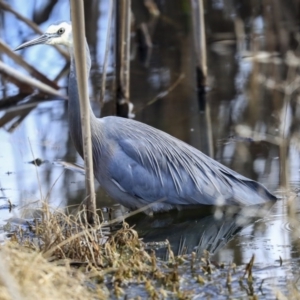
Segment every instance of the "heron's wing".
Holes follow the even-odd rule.
[[[109,172],[112,179],[125,191],[131,195],[150,202],[165,198],[167,203],[175,205],[210,204],[238,204],[249,205],[263,203],[273,198],[263,186],[242,176],[203,154],[203,153],[183,142],[163,132],[141,123],[130,120],[122,121],[122,133],[122,137],[112,130],[111,141],[118,142],[109,166]]]

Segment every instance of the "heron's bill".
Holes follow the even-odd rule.
[[[18,47],[13,50],[16,51],[17,51],[31,46],[41,44],[45,44],[51,37],[51,36],[47,34],[44,34],[32,40],[24,43],[19,46]]]

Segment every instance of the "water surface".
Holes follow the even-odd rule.
[[[258,214],[248,222],[231,224],[221,216],[216,222],[212,216],[172,215],[150,219],[136,217],[137,228],[146,241],[170,239],[174,252],[198,250],[200,244],[202,248],[210,249],[214,260],[229,263],[234,261],[238,265],[248,263],[254,253],[256,265],[262,268],[260,276],[280,279],[297,273],[299,250],[299,233],[297,229],[299,208],[297,193],[300,178],[299,140],[298,41],[299,11],[290,3],[262,4],[234,4],[229,1],[208,1],[206,9],[206,23],[208,59],[208,79],[207,108],[205,112],[199,110],[195,81],[195,54],[193,47],[191,13],[188,1],[157,1],[161,16],[154,21],[143,5],[133,1],[133,12],[136,18],[135,29],[144,24],[148,25],[153,47],[149,56],[139,41],[137,32],[133,30],[130,92],[136,119],[160,129],[190,144],[236,171],[265,185],[281,199],[264,215]],[[25,111],[12,108],[0,111],[0,121],[8,119],[0,130],[0,221],[3,225],[9,217],[31,217],[31,211],[23,207],[33,207],[42,199],[46,199],[54,207],[63,207],[80,203],[84,197],[84,177],[80,171],[66,169],[58,162],[83,163],[76,152],[68,135],[67,106],[63,100],[42,102],[28,111],[23,120],[16,125],[13,121]],[[93,62],[90,85],[90,93],[95,114],[103,116],[114,113],[112,85],[113,58],[111,54],[105,106],[101,112],[98,100],[106,34],[108,8],[104,1],[99,1],[98,10],[91,10],[87,25],[87,35]],[[38,46],[19,52],[24,59],[53,80],[65,65],[65,59],[51,46]],[[12,49],[33,35],[29,28],[10,14],[4,12],[2,38]],[[44,29],[53,22],[68,18],[68,1],[59,1],[54,7],[49,16],[40,26]],[[15,1],[12,6],[31,18],[32,12],[41,9],[40,3],[32,1],[24,10],[24,1]],[[97,206],[102,207],[113,206],[114,202],[97,185]],[[2,100],[18,93],[17,88],[2,78]],[[176,81],[180,82],[166,96],[147,106],[159,94],[168,91]],[[3,61],[9,65],[23,70],[4,54]],[[5,207],[9,200],[17,206],[10,214]],[[64,88],[68,84],[65,76],[57,82]],[[293,219],[287,212],[293,202]],[[38,158],[43,163],[38,167],[32,162]],[[284,267],[278,267],[281,259]]]

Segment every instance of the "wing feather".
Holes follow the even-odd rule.
[[[165,197],[167,203],[175,205],[205,204],[216,205],[221,197],[226,204],[254,204],[261,203],[274,198],[262,185],[250,180],[222,165],[191,146],[163,132],[139,122],[131,120],[112,117],[102,118],[110,129],[104,140],[114,144],[114,151],[111,155],[109,166],[109,174],[126,192],[132,195],[137,195],[148,203]],[[122,136],[117,130],[122,127]]]

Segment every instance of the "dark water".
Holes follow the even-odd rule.
[[[195,54],[193,48],[191,13],[189,1],[156,1],[161,14],[159,18],[153,19],[141,1],[133,1],[133,11],[135,18],[135,29],[144,24],[148,26],[153,45],[149,58],[139,41],[139,36],[134,30],[132,36],[131,85],[130,91],[136,119],[167,132],[203,151],[234,170],[265,185],[281,199],[268,213],[254,214],[249,220],[243,211],[238,218],[233,217],[227,218],[220,213],[217,220],[211,216],[200,217],[183,213],[150,219],[142,217],[133,220],[147,241],[168,240],[172,241],[175,252],[195,250],[197,245],[210,250],[216,260],[244,264],[255,254],[257,264],[263,267],[278,265],[278,259],[298,265],[299,247],[298,217],[299,209],[297,193],[300,175],[299,138],[299,38],[299,1],[281,2],[213,1],[206,1],[206,26],[208,58],[208,87],[206,112],[200,112],[196,93]],[[18,126],[14,123],[25,111],[12,106],[0,112],[0,189],[0,220],[3,225],[9,217],[31,217],[32,210],[41,199],[46,199],[53,207],[77,204],[84,198],[84,176],[79,172],[63,168],[59,161],[82,164],[82,160],[76,153],[68,134],[66,103],[62,101],[48,101],[31,108]],[[108,6],[106,1],[91,1],[91,8],[86,3],[88,15],[87,36],[91,50],[93,63],[91,77],[90,94],[96,114],[101,115],[98,101],[106,35]],[[51,46],[37,46],[18,53],[28,62],[51,79],[55,79],[65,65],[65,59]],[[12,48],[34,35],[26,25],[7,12],[3,12],[1,38]],[[40,24],[43,31],[51,23],[68,19],[68,1],[58,1],[47,19]],[[27,1],[25,10],[23,1],[14,1],[10,5],[30,19],[43,9],[42,1]],[[282,277],[297,273],[293,268],[273,268],[262,272],[262,276]],[[1,86],[2,100],[19,93],[18,89],[1,76]],[[98,188],[97,197],[98,206],[110,206],[115,203]],[[112,84],[113,59],[111,54],[106,100],[113,99]],[[146,105],[161,93],[167,91],[181,77],[178,84],[166,96],[150,105]],[[114,105],[107,101],[102,110],[102,116],[114,113]],[[2,60],[10,66],[22,70],[15,62],[2,53]],[[5,208],[9,200],[17,206],[10,214]],[[67,81],[65,76],[57,83],[66,88]],[[31,161],[40,158],[43,162],[38,168]],[[287,212],[292,203],[293,219]]]

